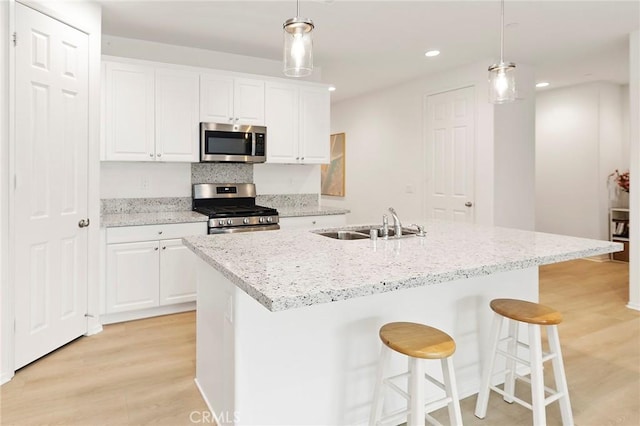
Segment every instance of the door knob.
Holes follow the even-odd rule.
[[[467,207],[471,207],[473,206],[472,202],[466,202],[465,205]]]
[[[85,219],[81,219],[78,223],[78,226],[81,228],[88,227],[90,224],[90,220],[88,217],[85,221]]]

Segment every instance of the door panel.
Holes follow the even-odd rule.
[[[197,279],[196,274],[197,258],[187,247],[183,245],[181,239],[160,240],[161,251],[160,249],[160,305],[164,305],[194,301],[196,297],[196,289]]]
[[[458,221],[473,222],[474,174],[475,119],[474,110],[474,87],[468,87],[426,97],[426,138],[425,143],[427,179],[426,209],[428,217]]]
[[[16,123],[15,163],[16,181],[13,208],[15,240],[14,246],[16,331],[15,336],[15,369],[23,366],[86,332],[87,253],[87,231],[78,227],[78,221],[87,217],[88,127],[88,39],[87,35],[16,2],[16,31],[19,42],[16,47]]]

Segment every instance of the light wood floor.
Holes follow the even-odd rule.
[[[143,424],[190,425],[190,413],[194,412],[193,420],[201,420],[200,412],[207,410],[194,385],[195,317],[193,313],[181,314],[106,326],[104,332],[94,336],[81,338],[17,372],[13,380],[0,388],[0,425],[72,424],[77,425],[139,425]],[[565,320],[560,326],[560,335],[576,425],[589,426],[619,425],[636,426],[640,424],[640,313],[624,308],[628,298],[628,270],[626,264],[610,262],[601,263],[580,260],[542,267],[540,272],[541,288],[541,301],[561,311]],[[466,425],[500,426],[531,425],[531,412],[515,404],[507,404],[493,394],[487,416],[482,422],[473,415],[475,395],[462,401],[463,419]],[[548,426],[561,424],[557,403],[547,408]],[[446,414],[437,413],[436,417],[446,422]]]

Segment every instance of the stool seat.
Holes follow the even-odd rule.
[[[456,346],[454,340],[447,334],[435,328],[421,324],[408,322],[395,322],[384,325],[380,330],[379,335],[383,343],[390,348],[405,355],[416,358],[429,359],[442,359],[451,356],[455,351]]]
[[[530,324],[545,325],[556,325],[562,322],[562,317],[561,313],[550,307],[539,304],[521,300],[509,299],[495,299],[490,302],[490,306],[493,311],[503,316],[513,320]]]

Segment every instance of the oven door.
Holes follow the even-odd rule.
[[[245,232],[263,231],[272,230],[277,230],[281,227],[277,224],[269,224],[267,225],[262,225],[240,226],[235,227],[215,228],[209,228],[208,233],[211,234],[223,234]]]
[[[266,129],[253,126],[245,126],[225,124],[209,123],[201,123],[200,162],[224,162],[257,163],[266,161],[264,143]]]

